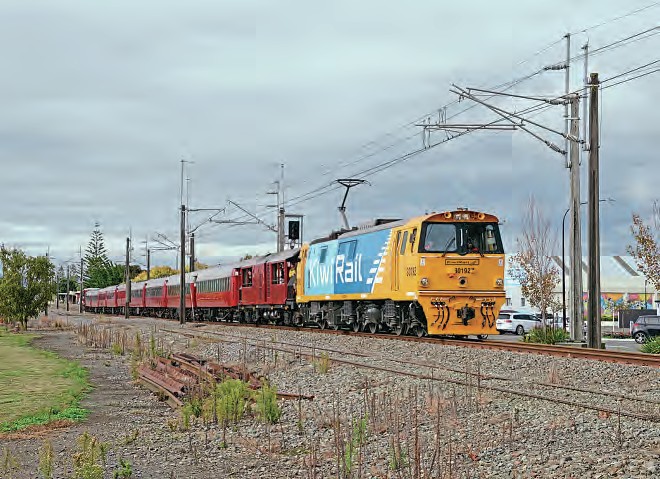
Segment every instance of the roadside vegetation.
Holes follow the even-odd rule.
[[[560,328],[553,328],[549,326],[544,326],[546,327],[533,329],[524,335],[523,341],[527,343],[554,344],[569,340],[570,336],[567,331]]]
[[[41,425],[60,420],[77,421],[84,419],[89,412],[79,407],[80,400],[89,387],[87,371],[77,363],[60,358],[53,353],[37,349],[29,345],[34,335],[10,333],[0,330],[0,403],[3,407],[0,411],[0,432],[10,432],[36,425]]]
[[[643,344],[641,348],[641,352],[651,354],[660,354],[660,336],[656,336]]]

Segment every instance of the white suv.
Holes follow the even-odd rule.
[[[532,329],[542,327],[542,322],[539,316],[532,313],[528,313],[508,310],[501,310],[496,322],[496,329],[501,333],[514,333],[518,335],[522,335]]]

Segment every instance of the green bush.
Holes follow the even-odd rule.
[[[254,395],[258,416],[266,422],[273,424],[277,422],[281,415],[281,410],[278,405],[276,389],[267,385],[263,385],[261,389],[255,392]]]
[[[224,425],[238,422],[243,416],[247,400],[250,396],[250,392],[246,384],[242,381],[235,379],[226,379],[221,383],[217,384],[211,394],[206,400],[202,408],[202,412],[206,412],[205,417],[210,414],[215,415],[215,419]]]
[[[660,354],[660,336],[656,336],[656,337],[651,339],[642,345],[641,350],[642,352],[650,354]]]
[[[527,343],[554,344],[568,340],[570,336],[567,332],[560,328],[553,328],[547,325],[546,327],[533,329],[523,337],[523,341]]]

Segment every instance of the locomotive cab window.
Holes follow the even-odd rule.
[[[424,223],[422,228],[419,252],[450,253],[457,253],[461,255],[478,253],[502,254],[503,248],[497,223],[465,223]]]
[[[401,243],[400,248],[399,254],[404,256],[408,238],[408,231],[405,231],[403,235],[403,238]]]
[[[252,285],[252,268],[247,268],[242,270],[242,286],[245,287],[251,287]]]

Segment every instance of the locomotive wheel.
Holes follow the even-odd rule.
[[[352,324],[351,326],[353,331],[356,333],[360,331],[361,327],[360,322],[357,320],[355,320]]]
[[[419,338],[421,338],[427,335],[427,331],[426,330],[423,326],[419,325],[418,325],[414,327],[413,331],[415,335]]]
[[[366,329],[370,334],[376,334],[378,327],[376,323],[371,322],[366,324]]]
[[[319,329],[323,330],[326,329],[327,325],[327,322],[324,320],[322,320],[317,323],[319,328]]]
[[[332,323],[334,324],[330,325],[330,329],[331,329],[336,331],[340,329],[340,324],[338,323]]]
[[[394,333],[398,336],[404,335],[407,333],[408,329],[408,325],[406,324],[400,323],[402,324],[398,324],[394,329]]]

